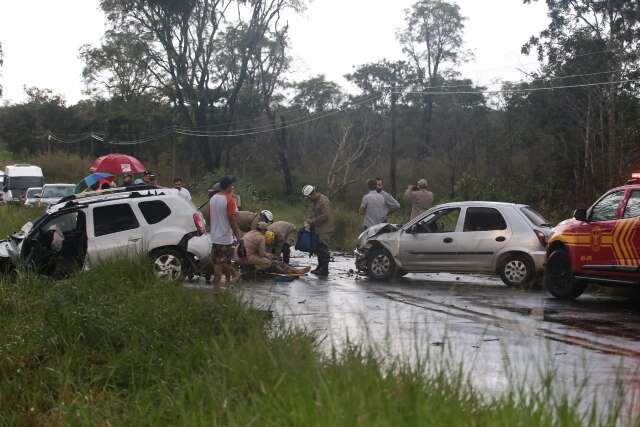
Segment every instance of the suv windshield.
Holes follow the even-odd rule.
[[[538,227],[552,227],[548,220],[547,220],[538,212],[532,208],[528,206],[520,208],[521,210],[532,224]]]
[[[43,191],[42,198],[62,198],[74,194],[75,186],[46,186]]]

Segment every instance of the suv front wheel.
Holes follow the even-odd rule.
[[[161,248],[151,252],[151,260],[153,271],[158,279],[170,281],[181,281],[186,277],[187,269],[187,262],[184,256],[180,251],[173,248]]]
[[[550,254],[545,269],[544,283],[547,290],[555,297],[560,299],[569,300],[577,298],[583,293],[586,288],[586,284],[575,280],[573,276],[569,254],[564,249],[557,249]]]

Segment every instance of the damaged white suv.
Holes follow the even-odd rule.
[[[204,220],[193,204],[179,195],[177,190],[151,187],[128,187],[70,196],[53,205],[40,217],[32,223],[27,223],[21,231],[0,242],[0,272],[10,272],[18,266],[25,266],[39,273],[54,276],[64,275],[78,269],[87,270],[106,260],[116,257],[133,257],[147,254],[150,258],[154,272],[158,277],[170,280],[178,280],[193,274],[209,257],[211,248],[210,239],[205,233]]]

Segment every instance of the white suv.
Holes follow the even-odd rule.
[[[27,223],[21,231],[0,242],[0,271],[10,272],[18,265],[25,265],[40,273],[50,275],[63,275],[80,268],[86,270],[108,259],[119,256],[131,257],[146,254],[150,257],[155,274],[163,279],[176,280],[190,276],[209,258],[211,248],[210,239],[205,233],[204,220],[193,204],[179,195],[177,190],[151,187],[128,187],[70,196],[53,205],[40,217],[32,223]]]

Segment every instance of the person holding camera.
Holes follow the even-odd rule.
[[[427,180],[423,178],[418,181],[416,186],[410,185],[405,192],[404,197],[405,201],[411,204],[412,208],[410,220],[412,219],[429,209],[433,206],[434,196],[432,192],[428,190],[428,184]]]

